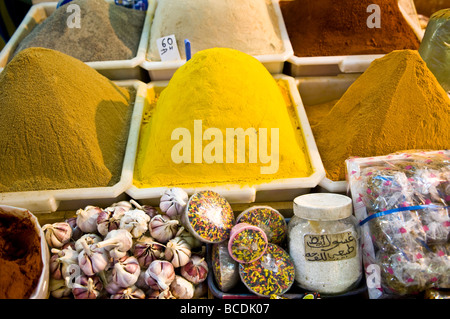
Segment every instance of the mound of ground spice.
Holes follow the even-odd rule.
[[[428,68],[416,50],[398,50],[388,54],[382,58],[375,60],[369,67],[348,89],[345,93],[326,115],[321,118],[314,118],[314,114],[308,113],[315,124],[311,126],[328,178],[334,181],[344,181],[346,175],[345,160],[353,156],[362,157],[381,156],[400,151],[417,149],[434,150],[450,149],[450,99],[437,80]]]
[[[37,285],[42,271],[43,265],[41,257],[40,238],[33,224],[30,219],[20,218],[6,214],[0,210],[0,299],[25,299],[30,297]]]
[[[296,56],[302,57],[317,56],[329,56],[371,54],[382,54],[401,49],[418,49],[420,43],[416,35],[403,16],[399,8],[396,0],[349,0],[337,2],[333,0],[295,0],[291,1],[279,1],[288,33]],[[367,20],[371,13],[366,10],[370,4],[377,4],[380,8],[381,28],[368,28]]]
[[[33,47],[42,47],[57,50],[76,58],[84,62],[99,61],[122,60],[132,59],[136,56],[146,15],[144,11],[130,9],[100,0],[75,0],[70,2],[70,5],[78,5],[80,9],[80,27],[73,27],[68,24],[71,19],[72,11],[67,11],[67,5],[63,5],[54,12],[45,20],[33,29],[29,35],[23,39],[16,50],[15,54],[26,48]]]
[[[20,52],[6,67],[0,75],[0,174],[0,192],[11,192],[109,186],[119,182],[128,134],[132,108],[129,103],[131,99],[129,90],[121,88],[82,62],[58,51],[41,48],[30,48]]]

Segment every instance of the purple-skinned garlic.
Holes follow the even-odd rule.
[[[179,188],[171,188],[166,190],[162,196],[160,200],[160,210],[172,219],[180,219],[181,215],[184,211],[188,202],[188,195],[183,189]]]
[[[136,283],[139,277],[140,273],[140,268],[139,264],[137,260],[134,256],[125,256],[117,260],[112,271],[112,277],[114,282],[121,287],[124,288],[130,287]]]
[[[187,264],[181,267],[180,272],[183,277],[188,280],[193,284],[197,284],[201,283],[207,279],[208,271],[208,267],[207,263],[204,258],[197,255],[193,255]]]
[[[79,209],[76,211],[77,219],[77,224],[78,226],[83,232],[88,233],[95,233],[97,230],[97,218],[99,214],[102,210],[101,208],[94,206],[88,205],[83,209]]]
[[[88,245],[85,239],[80,241],[84,249],[79,253],[78,258],[78,263],[80,267],[84,274],[88,276],[92,276],[106,269],[109,263],[109,259],[108,254],[103,248],[96,247],[96,244]]]
[[[71,239],[74,241],[78,240],[84,233],[83,232],[78,226],[76,222],[77,221],[77,217],[71,217],[64,221],[67,223],[71,226],[72,230],[72,234]]]
[[[120,224],[120,220],[123,215],[124,215],[125,211],[121,208],[119,209],[103,210],[98,214],[97,221],[97,230],[102,236],[106,236],[108,232],[119,228]]]
[[[171,239],[175,237],[178,231],[179,224],[179,220],[171,220],[168,216],[162,215],[155,215],[151,220],[149,224],[149,230],[150,234],[154,239],[163,244],[167,243]]]
[[[143,211],[151,218],[152,218],[159,213],[158,212],[157,209],[152,206],[148,205],[141,205],[134,200],[130,200],[130,203],[134,205],[136,208]]]
[[[137,259],[139,263],[142,268],[148,268],[148,267],[152,261],[163,258],[164,254],[164,250],[165,246],[162,244],[156,241],[152,238],[148,236],[143,236],[137,240],[134,244],[133,249],[133,254]]]
[[[96,243],[100,242],[102,239],[99,235],[92,233],[88,233],[83,235],[75,242],[75,249],[78,253],[82,251],[84,248],[84,246],[82,242],[84,242],[89,246]]]
[[[189,262],[191,255],[191,248],[189,244],[185,240],[180,237],[176,237],[170,240],[166,245],[166,248],[164,254],[164,258],[172,263],[175,268],[181,267],[185,265]]]
[[[103,284],[98,276],[89,276],[83,275],[76,279],[78,280],[73,284],[72,292],[76,300],[77,299],[95,299],[99,297],[103,288]]]
[[[144,234],[148,229],[148,225],[150,221],[150,216],[143,211],[139,209],[134,209],[126,212],[120,221],[120,228],[123,229],[128,230],[134,238],[138,238]]]
[[[45,237],[47,244],[52,248],[60,248],[64,245],[70,241],[72,234],[72,227],[66,222],[59,222],[51,224],[47,224],[42,227]]]
[[[181,276],[177,275],[176,275],[174,280],[173,281],[170,286],[170,291],[172,292],[173,296],[177,298],[178,299],[191,299],[193,298],[195,289],[193,284]]]
[[[126,288],[122,288],[117,292],[109,297],[112,299],[145,299],[145,295],[144,291],[139,288],[135,286],[133,286]]]
[[[52,255],[50,259],[50,263],[49,266],[50,270],[50,274],[53,279],[59,280],[63,280],[70,275],[69,269],[68,269],[70,265],[78,265],[78,252],[70,246],[66,248],[61,250],[54,248],[51,249]]]
[[[117,229],[109,232],[106,236],[104,240],[95,244],[96,247],[106,249],[109,253],[110,257],[114,259],[119,259],[127,255],[127,253],[131,248],[133,244],[133,240],[132,236],[130,232],[124,229]]]
[[[154,260],[150,265],[145,272],[145,281],[149,287],[155,290],[163,291],[169,288],[171,283],[175,277],[175,270],[173,266],[170,262],[161,260]]]

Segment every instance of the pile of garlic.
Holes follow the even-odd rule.
[[[95,299],[100,298],[123,299],[188,299],[205,297],[207,290],[206,280],[208,273],[204,244],[190,234],[181,224],[181,215],[187,203],[187,195],[181,189],[168,189],[161,199],[160,211],[148,205],[140,205],[134,200],[118,202],[104,209],[92,205],[76,211],[76,216],[65,221],[43,226],[44,234],[52,254],[50,261],[50,295],[55,298]]]

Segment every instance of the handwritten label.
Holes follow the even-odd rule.
[[[308,261],[315,261],[319,262],[344,260],[356,257],[357,243],[356,238],[354,237],[352,232],[342,232],[342,233],[319,235],[314,235],[308,234],[304,236],[305,259]]]
[[[161,59],[161,61],[170,61],[179,60],[181,59],[178,48],[176,40],[175,35],[168,35],[170,36],[163,37],[156,40],[158,49]]]

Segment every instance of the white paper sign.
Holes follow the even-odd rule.
[[[175,35],[170,35],[158,39],[156,40],[158,49],[161,59],[161,61],[168,61],[181,60],[176,40]]]

